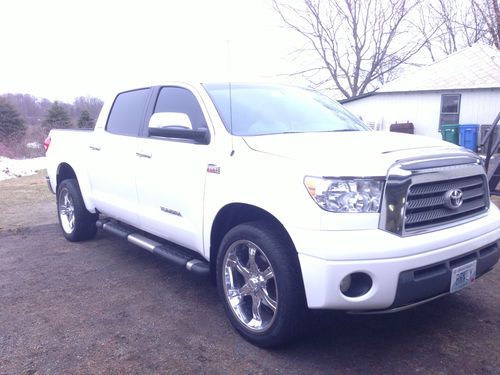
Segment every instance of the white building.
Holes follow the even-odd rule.
[[[342,101],[349,110],[360,117],[369,125],[378,130],[389,130],[391,124],[396,123],[410,122],[414,124],[416,134],[441,138],[439,130],[441,124],[491,124],[500,110],[500,51],[485,45],[477,44],[453,54],[437,62],[414,71],[388,83],[375,92]]]

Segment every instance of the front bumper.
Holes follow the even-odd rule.
[[[430,233],[404,238],[379,230],[351,231],[292,231],[291,235],[297,248],[302,272],[308,307],[314,309],[332,309],[356,311],[386,310],[414,304],[447,293],[450,289],[451,269],[476,259],[477,263],[476,275],[480,276],[492,268],[499,259],[500,215],[495,206],[486,216],[472,222],[455,227]],[[340,289],[341,282],[348,274],[363,273],[368,275],[372,281],[371,288],[364,294],[358,297],[349,297],[343,294]],[[371,251],[371,258],[366,256]]]
[[[494,265],[498,262],[500,255],[499,243],[495,243],[490,245],[458,257],[424,267],[406,271],[400,273],[395,298],[393,303],[389,309],[396,309],[411,305],[449,293],[450,289],[450,281],[452,277],[452,270],[466,264],[474,261],[477,263],[476,274],[476,278],[480,277],[492,269]]]

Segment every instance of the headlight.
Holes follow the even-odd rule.
[[[384,182],[376,179],[343,179],[315,177],[305,176],[304,183],[310,195],[320,207],[328,211],[335,212],[360,212],[373,213],[379,211]]]

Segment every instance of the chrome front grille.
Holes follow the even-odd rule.
[[[409,188],[408,193],[405,210],[404,228],[406,232],[427,228],[452,222],[470,217],[485,211],[488,207],[488,194],[483,176],[479,175],[446,181],[440,181],[417,184],[413,185]],[[446,205],[448,200],[446,193],[453,190],[458,190],[462,192],[463,203],[457,208],[450,208]]]
[[[379,228],[400,236],[410,236],[442,229],[473,220],[484,213],[489,209],[489,193],[485,174],[479,158],[475,154],[458,153],[451,151],[435,157],[421,160],[417,158],[400,161],[392,166],[388,172],[381,208]],[[457,204],[456,198],[455,194],[459,194],[461,204]]]

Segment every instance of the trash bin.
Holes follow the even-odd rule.
[[[459,144],[459,133],[460,135],[459,129],[460,125],[456,124],[449,124],[441,126],[442,140],[447,141],[457,145]]]
[[[477,153],[478,147],[478,142],[479,124],[460,124],[460,138],[459,142],[460,146],[464,147]]]
[[[414,134],[414,127],[413,123],[407,122],[405,123],[395,123],[390,125],[390,131],[392,132],[396,132],[410,134]]]

